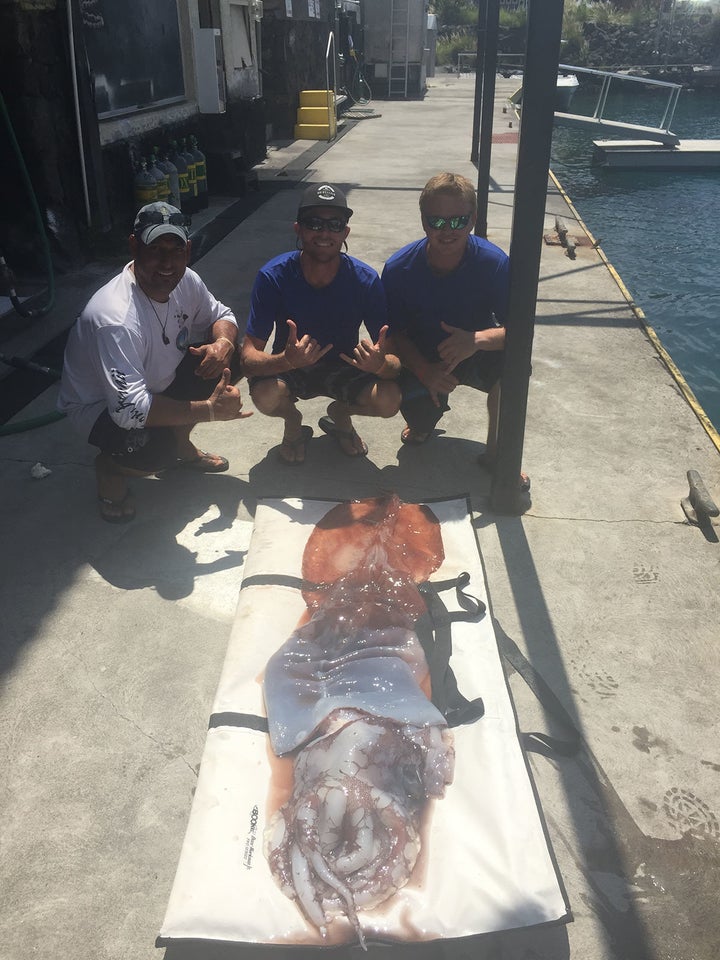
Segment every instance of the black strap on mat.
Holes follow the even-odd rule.
[[[223,726],[241,727],[265,733],[269,732],[269,726],[267,718],[261,717],[256,715],[233,712],[219,712],[211,715],[208,726],[211,729]]]
[[[562,740],[540,732],[520,733],[521,741],[525,749],[549,757],[558,756],[571,757],[576,755],[582,744],[582,737],[571,717],[556,695],[535,668],[530,664],[513,639],[508,636],[494,617],[493,624],[498,645],[502,656],[520,675],[543,707],[570,732],[570,738]]]
[[[450,727],[472,723],[482,717],[485,707],[481,698],[470,701],[461,694],[449,662],[452,651],[451,625],[455,622],[479,622],[486,613],[485,604],[465,591],[471,576],[465,572],[452,579],[421,583],[419,589],[426,603],[427,611],[416,623],[416,630],[428,662],[435,705],[446,718]],[[562,740],[540,732],[521,733],[520,737],[525,750],[548,756],[575,756],[583,743],[581,735],[565,708],[543,678],[529,662],[512,639],[504,631],[497,620],[492,618],[496,639],[501,655],[522,677],[544,708],[570,731],[570,738]],[[264,732],[268,729],[267,719],[256,715],[226,712],[211,715],[209,727],[239,726]],[[286,586],[295,589],[313,590],[324,586],[290,575],[260,575],[244,578],[242,587],[260,585]],[[460,611],[449,612],[439,593],[455,589],[455,595]]]
[[[419,590],[426,604],[427,612],[416,623],[415,628],[428,662],[433,695],[432,701],[452,727],[474,722],[484,715],[484,705],[481,698],[470,701],[460,693],[456,679],[449,662],[452,651],[451,625],[455,622],[478,622],[486,613],[485,604],[465,591],[470,581],[469,573],[461,573],[458,577],[444,581],[426,582],[419,585]],[[312,590],[322,586],[291,575],[259,575],[244,578],[241,587],[262,585],[285,586],[295,589]],[[209,724],[210,728],[221,726],[238,726],[258,730],[267,730],[267,719],[254,715],[225,712],[211,715]],[[439,593],[455,589],[455,596],[461,611],[449,612]]]
[[[456,622],[478,622],[486,613],[486,604],[464,591],[470,581],[469,573],[462,573],[456,578],[444,581],[424,582],[418,586],[428,611],[417,621],[415,628],[426,657],[430,674],[433,703],[445,717],[450,727],[473,723],[484,715],[484,705],[481,697],[470,701],[460,693],[455,675],[450,665],[450,658],[452,654],[452,624]],[[450,612],[441,598],[440,593],[454,588],[460,611]]]

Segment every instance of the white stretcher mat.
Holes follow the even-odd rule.
[[[332,922],[324,939],[276,884],[263,851],[263,833],[291,761],[274,758],[261,718],[266,717],[261,680],[267,660],[291,635],[307,607],[293,580],[301,577],[302,551],[315,525],[336,502],[291,499],[264,501],[258,506],[236,616],[214,706],[187,831],[158,946],[180,939],[202,939],[264,944],[329,945],[356,940],[355,932],[343,917]],[[482,697],[485,714],[473,723],[454,727],[455,774],[443,797],[431,801],[423,827],[422,852],[408,884],[377,909],[358,912],[368,941],[416,941],[457,938],[570,919],[569,910],[526,763],[489,612],[477,622],[453,622],[451,666],[461,693],[469,700]],[[440,522],[445,559],[430,581],[446,581],[465,572],[470,575],[466,592],[487,604],[485,580],[467,501],[459,499],[427,504]],[[458,609],[454,591],[444,596],[448,608]]]

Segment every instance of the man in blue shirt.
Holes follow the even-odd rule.
[[[407,423],[400,437],[404,444],[419,445],[430,439],[437,424],[449,407],[448,396],[458,385],[466,385],[487,393],[488,427],[486,448],[480,458],[481,465],[492,471],[496,456],[500,382],[504,352],[509,278],[509,259],[499,247],[472,234],[477,212],[477,200],[473,184],[460,174],[440,173],[426,183],[419,200],[425,237],[402,248],[387,261],[382,276],[387,299],[393,346],[403,366],[401,377],[402,396],[401,411]],[[529,479],[523,473],[520,487],[529,490]]]
[[[332,400],[318,425],[335,440],[343,453],[351,457],[367,455],[367,446],[352,426],[352,415],[391,417],[398,412],[401,392],[396,381],[400,368],[399,360],[386,352],[387,316],[384,292],[376,271],[341,250],[349,233],[348,221],[352,213],[341,190],[331,184],[312,184],[303,193],[295,225],[299,249],[272,259],[258,272],[252,292],[250,314],[241,354],[253,401],[259,412],[282,419],[285,427],[279,453],[282,463],[297,465],[303,463],[312,428],[303,426],[297,400],[325,396]],[[360,339],[360,325],[364,324],[371,339]],[[274,334],[271,353],[265,352],[266,344]]]

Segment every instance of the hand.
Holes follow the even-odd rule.
[[[291,368],[299,368],[313,365],[332,349],[332,343],[322,348],[317,341],[306,334],[298,341],[297,332],[297,326],[293,320],[288,319],[287,324],[289,329],[287,342],[284,351],[284,356]]]
[[[469,331],[440,322],[441,327],[448,335],[438,346],[438,352],[448,371],[452,370],[463,360],[473,355],[477,350],[474,331]]]
[[[385,344],[388,328],[386,324],[379,332],[377,343],[373,344],[370,340],[363,339],[354,349],[352,358],[344,354],[340,355],[343,360],[367,373],[376,374],[384,364],[386,352]]]
[[[234,350],[233,345],[229,343],[227,339],[221,338],[211,343],[189,348],[190,353],[202,359],[195,371],[195,375],[204,379],[213,379],[221,375],[222,371],[229,366]]]
[[[243,414],[241,395],[239,389],[229,383],[231,372],[229,368],[224,368],[219,381],[208,401],[212,406],[215,420],[222,421],[247,418],[252,415],[252,411]]]
[[[446,364],[442,363],[429,363],[422,372],[417,375],[430,394],[432,401],[436,406],[440,407],[439,394],[448,395],[459,385],[459,380],[447,369]]]

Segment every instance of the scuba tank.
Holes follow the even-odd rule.
[[[169,145],[168,158],[177,169],[179,184],[179,198],[180,202],[179,206],[182,211],[188,213],[192,212],[192,195],[190,191],[188,169],[187,164],[184,158],[177,148],[177,141],[172,140]]]
[[[166,150],[162,159],[156,159],[156,163],[160,170],[168,176],[170,193],[168,202],[179,209],[181,208],[179,179],[177,168],[168,158]],[[159,150],[156,146],[154,150],[157,158],[161,155]]]
[[[168,175],[161,169],[157,163],[157,158],[153,150],[151,153],[148,168],[148,173],[156,179],[157,191],[157,200],[170,203],[170,184]]]
[[[190,145],[189,149],[196,161],[196,178],[198,190],[198,209],[207,209],[209,200],[205,155],[199,150],[197,138],[191,135],[189,139]]]
[[[191,212],[195,212],[199,209],[198,196],[197,171],[197,162],[195,157],[187,150],[186,143],[186,139],[182,138],[180,142],[180,152],[187,164],[188,170],[188,179],[191,196]]]
[[[143,206],[158,200],[157,189],[157,180],[148,172],[146,160],[143,158],[140,163],[140,167],[137,171],[134,178],[134,194],[136,205]]]

